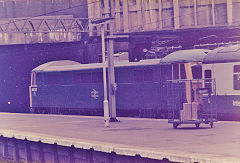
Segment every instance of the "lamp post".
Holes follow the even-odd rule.
[[[101,20],[92,21],[93,24],[100,24],[101,32],[102,51],[102,57],[103,73],[103,78],[104,94],[104,99],[103,104],[104,112],[104,116],[105,126],[108,127],[109,125],[110,118],[109,107],[108,96],[107,87],[107,83],[106,66],[105,49],[105,44],[104,27],[104,23],[105,25],[107,21],[114,19],[114,18],[109,17],[111,18],[99,19]],[[108,61],[109,62],[110,62],[109,58]]]
[[[104,111],[104,115],[105,125],[106,127],[109,126],[110,115],[109,114],[109,107],[107,95],[107,84],[106,69],[106,65],[105,50],[105,43],[104,30],[104,26],[105,25],[101,24],[101,34],[102,50],[102,56],[103,72],[103,77],[104,93],[104,99],[103,103]]]

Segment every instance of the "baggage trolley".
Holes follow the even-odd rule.
[[[217,121],[217,111],[215,97],[216,99],[216,84],[214,79],[197,79],[187,80],[182,79],[178,80],[167,80],[167,96],[168,118],[168,123],[173,123],[173,128],[177,128],[180,124],[195,124],[196,127],[199,128],[201,124],[210,124],[211,129],[213,127],[213,123]]]

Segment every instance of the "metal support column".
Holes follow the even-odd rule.
[[[113,22],[111,21],[109,25],[110,29],[110,36],[108,42],[108,89],[109,100],[110,118],[110,122],[118,122],[117,118],[116,117],[116,96],[117,84],[115,82],[114,62],[114,53],[113,30]]]
[[[103,101],[104,109],[104,113],[105,125],[108,126],[109,124],[109,122],[115,122],[119,121],[116,118],[116,101],[115,97],[117,86],[115,82],[114,63],[114,59],[113,38],[114,40],[113,33],[113,22],[111,22],[109,23],[110,31],[110,35],[108,38],[108,80],[107,79],[106,74],[105,54],[105,44],[104,29],[104,25],[108,22],[106,21],[110,21],[115,18],[110,17],[109,18],[101,19],[96,21],[92,21],[93,24],[99,24],[101,25],[101,29],[102,49],[102,54],[103,70],[104,98],[104,103]],[[108,81],[108,94],[107,93],[107,81]]]

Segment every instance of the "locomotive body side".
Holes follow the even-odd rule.
[[[117,95],[117,111],[119,115],[126,116],[149,117],[156,117],[160,118],[162,117],[166,117],[166,104],[165,100],[166,96],[164,96],[164,82],[167,80],[165,79],[170,77],[169,68],[168,66],[163,66],[159,65],[148,65],[129,67],[116,67],[116,81],[118,86]]]
[[[103,115],[103,87],[102,68],[101,64],[89,64],[85,65],[77,66],[69,68],[67,66],[52,68],[41,71],[37,70],[32,72],[32,83],[30,87],[30,103],[31,107],[34,112],[45,113],[81,114],[94,115]],[[149,60],[136,63],[120,63],[115,65],[115,72],[117,87],[116,98],[117,112],[118,116],[162,117],[162,108],[166,109],[163,91],[164,91],[164,86],[163,84],[169,76],[169,67],[166,65],[161,67],[158,60]]]
[[[46,113],[75,114],[79,113],[83,114],[89,112],[89,114],[99,111],[102,106],[103,94],[102,77],[96,79],[93,77],[99,77],[99,74],[101,74],[101,70],[91,71],[81,71],[83,72],[76,71],[72,71],[54,72],[36,73],[37,81],[37,87],[35,87],[35,91],[33,91],[34,87],[32,89],[32,107],[34,108],[35,112]]]

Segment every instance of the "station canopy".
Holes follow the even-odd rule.
[[[232,62],[236,62],[240,61],[240,44],[235,44],[237,45],[232,45],[224,47],[220,47],[215,49],[208,53],[209,54],[204,57],[203,63],[217,63]]]
[[[190,50],[182,50],[176,51],[172,53],[171,53],[162,59],[161,62],[163,64],[178,63],[195,62],[202,62],[204,57],[210,52],[210,50],[204,49],[192,49]]]

